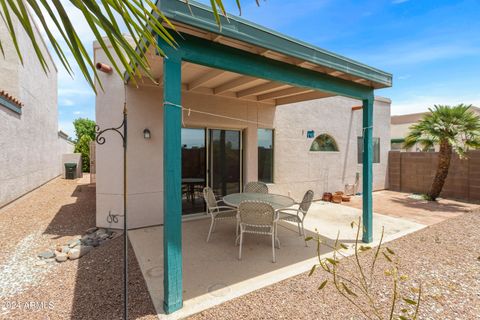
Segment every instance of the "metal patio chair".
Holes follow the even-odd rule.
[[[260,193],[267,194],[268,192],[268,187],[265,183],[257,181],[253,181],[255,182],[249,182],[245,184],[243,192],[253,193]]]
[[[244,201],[240,203],[238,211],[238,223],[240,231],[240,235],[236,238],[239,240],[239,259],[241,259],[244,233],[248,233],[262,235],[267,235],[271,236],[272,248],[272,262],[276,262],[275,249],[276,242],[278,242],[278,246],[280,246],[277,236],[277,226],[278,216],[272,206],[268,203],[257,201],[250,201]]]
[[[235,221],[237,214],[238,210],[235,208],[223,205],[218,205],[222,200],[217,200],[214,194],[212,189],[209,187],[205,187],[203,190],[203,194],[205,202],[207,207],[207,211],[211,218],[211,223],[206,242],[209,242],[211,234],[214,230],[217,220],[221,220],[230,219]],[[236,226],[236,237],[238,234],[238,226]]]
[[[279,216],[279,220],[292,222],[297,223],[299,235],[305,237],[304,224],[304,220],[311,205],[313,200],[314,193],[312,190],[308,190],[305,194],[301,202],[296,204],[299,207],[295,208],[287,208],[279,209],[278,212]],[[307,241],[305,241],[305,246],[308,246]]]

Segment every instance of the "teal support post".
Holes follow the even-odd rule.
[[[372,188],[373,166],[373,141],[372,137],[373,129],[373,107],[374,99],[373,95],[369,98],[363,100],[363,160],[363,184],[362,188],[363,206],[363,215],[362,219],[363,223],[363,229],[362,242],[369,243],[373,241],[373,236],[372,223],[373,219],[372,202]]]
[[[176,55],[174,50],[168,54],[168,59],[164,59],[164,70],[163,74],[164,94],[163,117],[163,143],[164,149],[163,153],[164,193],[164,234],[163,238],[164,254],[164,309],[167,314],[171,313],[181,308],[183,304],[182,295],[182,243],[181,206],[181,100],[181,60],[180,56]]]

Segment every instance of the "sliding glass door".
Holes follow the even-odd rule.
[[[214,192],[217,196],[224,196],[233,193],[240,192],[241,188],[241,157],[241,131],[235,130],[211,129],[209,131],[209,174],[210,179],[209,183]]]
[[[182,214],[184,215],[201,212],[205,212],[205,206],[202,194],[203,189],[206,185],[206,136],[205,129],[198,129],[182,128],[181,134],[182,152]]]
[[[231,193],[240,192],[241,188],[242,160],[241,149],[241,131],[235,130],[192,128],[182,128],[181,140],[182,142],[182,214],[186,215],[205,212],[206,210],[202,192],[204,187],[208,185],[211,186],[216,196],[224,196]]]

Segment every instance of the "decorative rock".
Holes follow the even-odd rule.
[[[79,258],[88,253],[92,248],[91,246],[84,246],[82,245],[71,249],[68,254],[68,258],[71,260],[74,260]]]
[[[51,251],[46,251],[41,253],[37,256],[40,258],[43,259],[48,259],[53,258],[55,257],[55,253]]]
[[[92,246],[94,247],[98,247],[100,244],[99,240],[98,239],[94,239],[92,242]]]
[[[63,262],[67,260],[68,258],[67,254],[62,252],[56,252],[55,254],[55,258],[57,262]]]
[[[97,231],[99,229],[96,227],[91,227],[93,228],[89,228],[86,232],[86,234],[91,234]]]
[[[104,229],[99,229],[96,231],[96,235],[99,236],[103,234],[106,234],[106,230]]]
[[[76,239],[71,241],[68,243],[69,248],[73,248],[80,244],[81,242],[81,240],[80,239]]]
[[[64,253],[68,253],[70,251],[70,247],[67,245],[63,246],[60,248],[62,249],[61,252]]]
[[[99,236],[100,240],[104,240],[110,237],[109,236],[109,235],[105,233],[103,234],[102,234]]]

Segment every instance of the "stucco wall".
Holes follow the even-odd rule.
[[[58,134],[57,89],[57,71],[45,47],[41,46],[51,71],[46,75],[38,62],[28,38],[16,24],[16,27],[20,49],[23,54],[24,66],[20,64],[12,43],[9,39],[5,25],[0,21],[0,38],[5,51],[5,59],[0,56],[0,88],[7,91],[24,103],[21,115],[0,106],[0,168],[0,206],[9,202],[40,185],[57,176],[61,173],[61,154],[68,150],[74,151],[68,142],[60,141]],[[40,37],[38,31],[36,36]]]
[[[307,189],[312,188],[319,194],[325,190],[326,181],[321,174],[323,168],[329,171],[328,190],[343,190],[344,183],[353,183],[356,171],[361,172],[361,165],[357,165],[357,136],[362,135],[361,111],[351,112],[351,106],[359,105],[358,101],[342,98],[333,98],[280,107],[218,96],[206,95],[184,91],[182,95],[182,105],[192,112],[184,111],[182,120],[185,127],[241,129],[243,144],[243,183],[257,180],[257,128],[275,128],[275,183],[270,186],[272,191],[287,194],[299,199]],[[99,73],[105,91],[100,90],[96,98],[96,123],[103,129],[120,125],[125,96],[128,110],[127,191],[129,222],[129,228],[163,224],[163,125],[162,88],[144,85],[137,88],[132,85],[124,86],[120,78],[114,73],[110,74]],[[121,138],[115,133],[107,133],[105,144],[96,146],[97,226],[121,228],[123,224],[121,217],[117,223],[107,223],[108,213],[121,215],[123,211],[123,160]],[[386,185],[386,166],[390,144],[390,102],[387,98],[375,101],[374,136],[381,138],[381,164],[374,164],[374,189],[383,189]],[[328,132],[335,137],[340,146],[340,152],[333,154],[313,154],[308,152],[312,139],[307,140],[301,131],[314,129],[317,133]],[[107,62],[104,52],[94,44],[95,62]],[[200,111],[245,120],[240,121],[195,112]],[[146,127],[151,131],[151,139],[145,140],[142,133]]]
[[[130,213],[129,224],[132,228],[163,223],[163,132],[162,89],[155,87],[139,87],[127,86],[126,90],[128,113],[128,149],[127,154],[128,190],[128,212]],[[123,209],[122,197],[123,193],[123,159],[121,141],[117,134],[106,135],[107,141],[104,145],[96,145],[97,218],[97,226],[121,227],[122,221],[117,224],[109,224],[106,219],[109,213],[122,215]],[[186,107],[196,111],[211,112],[231,117],[244,119],[255,122],[259,121],[273,127],[274,107],[267,105],[258,105],[257,103],[184,92],[182,104]],[[219,118],[197,113],[193,111],[189,114],[185,110],[183,122],[186,127],[199,127],[243,129],[243,160],[244,164],[243,182],[257,180],[257,124]],[[115,75],[102,75],[107,89],[97,96],[96,120],[101,128],[120,125],[123,106],[123,86]],[[145,140],[142,133],[146,127],[151,131],[151,139]],[[112,84],[117,82],[118,88]]]
[[[270,186],[272,192],[290,195],[299,200],[307,189],[312,189],[315,193],[315,198],[321,198],[322,193],[326,191],[331,192],[344,189],[345,184],[353,184],[358,171],[362,177],[362,165],[357,163],[357,137],[362,136],[362,110],[352,111],[352,107],[361,105],[360,101],[342,97],[331,97],[288,105],[278,106],[276,110],[275,129],[275,139],[274,184]],[[388,153],[390,149],[390,132],[389,128],[390,110],[390,103],[388,99],[377,98],[374,105],[374,122],[373,137],[380,137],[380,163],[373,164],[373,190],[385,189],[387,185],[387,169]],[[314,152],[308,151],[315,138],[307,138],[308,130],[314,130],[316,136],[325,133],[330,135],[337,141],[339,152]],[[359,191],[361,190],[361,179]]]

